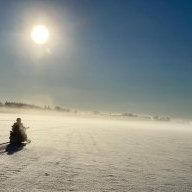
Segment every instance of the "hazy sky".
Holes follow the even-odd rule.
[[[47,104],[55,104],[80,109],[93,109],[106,111],[151,113],[185,117],[192,117],[192,11],[192,2],[185,0],[163,0],[159,1],[149,0],[53,0],[34,1],[26,0],[9,0],[0,2],[0,100],[24,101]],[[50,31],[50,41],[41,48],[30,40],[30,33],[33,26],[40,23],[46,25]]]

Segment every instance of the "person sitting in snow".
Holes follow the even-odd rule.
[[[27,141],[26,128],[27,127],[24,127],[21,121],[21,118],[17,118],[15,123],[13,124],[11,133],[10,134],[10,143],[20,143],[26,141]]]

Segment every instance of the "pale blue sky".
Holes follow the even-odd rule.
[[[182,117],[192,117],[192,89],[191,85],[192,79],[192,35],[192,5],[191,1],[167,0],[158,1],[150,0],[120,0],[69,0],[39,1],[10,0],[1,2],[0,11],[0,101],[8,100],[25,101],[46,104],[57,104],[78,109],[125,112],[150,113]],[[34,24],[40,22],[44,24],[51,30],[52,35],[48,44],[41,49],[30,40],[30,31]]]

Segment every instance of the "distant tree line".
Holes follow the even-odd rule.
[[[59,106],[55,106],[55,110],[57,111],[68,112],[72,111],[70,109],[61,107]]]
[[[164,117],[154,116],[153,118],[154,120],[163,121],[170,121],[171,120],[170,117]]]
[[[14,108],[29,109],[47,110],[52,110],[60,112],[64,112],[68,113],[70,112],[75,113],[79,113],[79,111],[77,110],[66,108],[60,106],[56,106],[53,108],[52,109],[49,105],[45,105],[44,107],[37,106],[39,105],[30,104],[19,102],[13,102],[7,101],[4,103],[0,102],[0,107]],[[169,121],[171,120],[170,117],[152,116],[142,116],[137,114],[125,112],[125,113],[114,114],[112,113],[105,113],[105,115],[108,115],[112,117],[116,117],[133,118],[138,118],[154,120],[163,121]],[[104,114],[98,111],[92,111],[92,114],[99,115],[104,115]]]
[[[138,115],[132,113],[128,113],[126,112],[122,114],[122,116],[127,117],[138,117]]]
[[[151,119],[159,121],[169,121],[172,119],[169,117],[164,117],[158,116],[156,115],[152,117],[148,116],[140,116],[136,114],[130,113],[124,112],[126,113],[122,113],[123,118],[124,117],[131,118],[140,118],[147,119]]]
[[[20,108],[24,108],[39,109],[43,109],[39,106],[30,104],[22,103],[14,102],[10,102],[6,101],[4,105],[6,107]]]
[[[7,101],[4,103],[0,102],[0,107],[16,108],[29,109],[33,109],[48,110],[54,110],[64,112],[71,112],[71,110],[67,108],[59,107],[61,106],[56,106],[52,109],[49,105],[46,105],[43,107],[37,105],[24,103],[22,102],[13,102]]]

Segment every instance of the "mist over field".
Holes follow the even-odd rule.
[[[18,116],[22,118],[24,125],[29,126],[28,137],[33,141],[21,149],[10,154],[5,153],[5,145],[0,145],[0,191],[25,191],[29,192],[34,191],[125,191],[137,192],[160,191],[174,192],[191,191],[192,186],[191,182],[192,174],[192,158],[191,154],[192,148],[192,127],[190,123],[165,122],[147,121],[133,121],[111,120],[99,118],[90,118],[74,116],[58,115],[45,115],[5,113],[0,115],[0,144],[8,141],[10,127]]]

